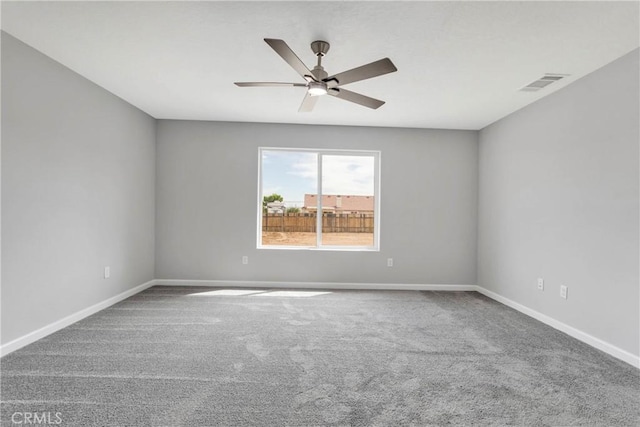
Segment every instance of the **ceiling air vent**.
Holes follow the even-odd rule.
[[[531,92],[539,91],[547,86],[568,76],[569,75],[563,74],[546,74],[539,79],[534,81],[526,86],[520,89],[520,91]]]

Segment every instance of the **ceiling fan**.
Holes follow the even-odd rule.
[[[386,102],[341,88],[345,85],[397,71],[397,69],[388,57],[353,69],[329,76],[321,64],[322,57],[328,52],[330,46],[328,42],[318,40],[311,43],[311,49],[317,57],[317,65],[310,71],[305,65],[283,40],[266,38],[263,40],[299,74],[303,77],[306,83],[254,82],[234,82],[238,87],[304,87],[308,89],[298,112],[310,112],[316,104],[318,97],[326,94],[370,108],[377,109]]]

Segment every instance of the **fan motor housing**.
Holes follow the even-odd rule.
[[[325,79],[328,75],[328,74],[324,69],[322,66],[318,65],[313,68],[312,72],[314,76],[317,80],[321,80]]]

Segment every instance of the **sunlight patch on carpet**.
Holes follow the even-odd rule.
[[[253,294],[265,292],[258,290],[251,290],[229,289],[221,289],[221,290],[193,293],[187,296],[240,296]]]

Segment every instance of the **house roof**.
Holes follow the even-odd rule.
[[[357,211],[361,212],[374,210],[374,196],[346,195],[322,195],[322,205],[323,209],[342,211]],[[304,201],[304,209],[313,210],[317,207],[317,194],[305,194]]]

